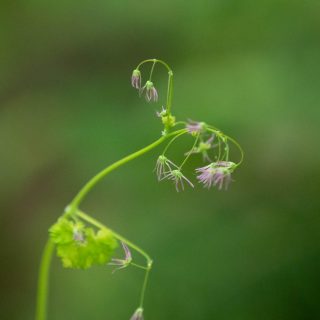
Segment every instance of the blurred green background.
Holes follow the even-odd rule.
[[[320,86],[320,1],[253,0],[175,1],[75,1],[3,0],[0,5],[0,122],[1,210],[0,319],[21,320],[34,318],[37,273],[42,249],[47,237],[47,230],[79,189],[90,177],[107,165],[155,140],[159,135],[161,127],[155,113],[165,102],[166,72],[160,68],[155,73],[160,96],[159,104],[147,104],[130,85],[131,70],[143,59],[157,57],[169,62],[175,72],[174,113],[180,119],[206,120],[239,140],[246,152],[245,164],[234,175],[235,181],[228,192],[198,188],[177,194],[170,183],[158,183],[152,171],[160,148],[114,172],[92,192],[83,205],[83,209],[146,249],[155,260],[146,298],[145,318],[153,320],[168,319],[272,320],[319,319],[320,189],[319,112]],[[53,260],[49,308],[50,320],[77,319],[129,319],[136,307],[143,274],[140,270],[128,269],[112,275],[109,268],[94,268],[89,271],[63,270],[58,259]],[[188,139],[172,152],[170,157],[181,160],[181,151],[188,149]],[[202,165],[198,158],[193,164]]]

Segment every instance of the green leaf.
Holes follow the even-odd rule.
[[[107,229],[98,230],[96,233],[92,227],[87,227],[81,222],[75,222],[66,218],[60,218],[49,230],[50,235],[52,240],[55,244],[57,249],[57,255],[60,257],[65,268],[87,269],[94,265],[104,265],[109,262],[117,245],[117,241],[111,232]]]

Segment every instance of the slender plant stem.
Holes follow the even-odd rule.
[[[130,265],[144,270],[147,270],[147,267],[141,265],[131,262]]]
[[[151,270],[153,261],[147,253],[139,247],[133,243],[117,233],[107,227],[95,219],[89,216],[82,211],[78,210],[76,213],[78,217],[79,217],[97,227],[103,230],[107,230],[112,233],[114,237],[123,242],[130,247],[145,257],[147,261],[147,267],[145,267],[138,265],[134,263],[131,263],[132,265],[145,270],[145,275],[140,298],[140,302],[139,306],[143,309],[143,305],[146,288],[150,271]]]
[[[199,139],[199,136],[201,135],[198,134],[193,145],[191,149],[188,153],[186,157],[182,163],[181,164],[179,168],[181,171],[181,169],[183,166],[187,161],[191,155]]]
[[[154,70],[155,65],[157,61],[155,58],[150,72],[149,81],[151,81],[153,72]]]
[[[163,61],[158,59],[147,59],[141,62],[140,62],[136,69],[138,69],[144,64],[150,62],[154,63],[153,64],[151,71],[149,81],[151,78],[151,77],[155,63],[159,63],[161,64],[167,69],[168,73],[168,80],[167,99],[166,104],[167,116],[170,117],[171,115],[171,111],[173,92],[173,72],[169,65]],[[165,128],[167,129],[167,130],[171,128],[169,127]]]
[[[51,262],[54,249],[54,245],[50,239],[46,243],[43,253],[40,268],[38,283],[37,303],[36,310],[36,320],[45,320],[47,317],[47,303],[49,284],[49,275]]]
[[[75,197],[71,203],[67,208],[65,214],[73,216],[77,215],[81,218],[100,228],[110,230],[102,224],[84,213],[84,212],[77,210],[78,207],[81,202],[96,184],[102,180],[107,174],[124,164],[138,157],[151,150],[170,137],[179,134],[185,130],[181,129],[165,135],[151,144],[140,150],[129,155],[107,167],[95,176],[86,184],[84,186]],[[49,276],[50,266],[54,249],[54,244],[49,239],[45,247],[42,257],[39,276],[38,285],[36,320],[46,320],[47,316],[47,302],[48,298]],[[114,236],[119,240],[125,243],[145,257],[147,261],[147,266],[152,265],[152,260],[148,254],[139,247],[115,232],[111,230]]]
[[[166,108],[168,116],[168,117],[171,116],[171,109],[173,93],[173,74],[172,70],[169,70],[168,73],[168,81],[167,98]]]
[[[148,263],[152,262],[152,260],[148,254],[143,250],[139,247],[124,237],[117,233],[112,230],[97,220],[88,215],[82,211],[78,209],[75,213],[78,217],[84,220],[100,229],[107,230],[112,233],[114,237],[126,244],[133,249],[138,252],[143,256],[145,257]]]
[[[146,289],[149,276],[150,271],[152,267],[152,263],[148,263],[148,266],[145,273],[144,281],[142,287],[140,299],[140,302],[139,307],[142,308],[143,308],[143,306],[145,294]]]
[[[234,139],[229,136],[226,135],[222,133],[219,129],[215,129],[215,128],[211,126],[207,129],[210,131],[216,134],[220,133],[219,134],[221,137],[221,134],[224,138],[224,141],[225,145],[227,148],[227,157],[229,154],[229,150],[227,142],[226,144],[226,139],[230,140],[235,146],[239,149],[241,157],[239,162],[235,165],[238,166],[243,162],[244,156],[244,152],[242,148],[238,142]]]
[[[163,136],[151,144],[140,150],[129,155],[114,163],[107,167],[96,175],[90,180],[84,186],[75,197],[70,204],[67,211],[71,214],[77,209],[79,205],[85,197],[97,183],[101,181],[104,177],[112,171],[116,169],[126,163],[144,154],[159,145],[167,139],[172,136],[174,136],[185,131],[185,129],[182,129],[169,133]]]
[[[187,130],[184,130],[184,131],[174,136],[169,142],[166,146],[162,153],[162,155],[166,155],[165,154],[170,146],[177,138],[186,133],[187,133]]]

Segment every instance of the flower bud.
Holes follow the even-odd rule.
[[[131,78],[131,84],[134,88],[139,89],[141,88],[141,73],[138,69],[134,69]]]
[[[158,99],[158,95],[157,91],[152,82],[148,80],[141,90],[141,95],[144,90],[145,90],[145,97],[148,102],[152,101],[156,102]]]
[[[131,320],[142,320],[144,319],[143,314],[143,310],[142,308],[138,308],[135,312],[130,319]]]
[[[175,117],[171,115],[164,115],[166,116],[162,116],[161,119],[163,124],[167,127],[173,127],[175,123]]]

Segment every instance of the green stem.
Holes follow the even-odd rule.
[[[173,74],[172,70],[169,70],[168,73],[168,82],[167,97],[166,108],[168,116],[168,117],[171,116],[171,107],[172,103],[173,89]]]
[[[144,64],[149,62],[153,62],[153,65],[151,71],[149,81],[151,78],[151,74],[152,76],[153,69],[156,63],[160,63],[161,64],[167,69],[168,73],[168,81],[167,96],[166,107],[168,119],[171,115],[171,111],[173,92],[173,72],[169,65],[165,62],[161,60],[157,59],[146,59],[139,63],[136,69],[138,69]],[[171,128],[168,126],[165,128],[168,130]]]
[[[148,264],[145,275],[143,284],[141,292],[140,301],[139,307],[142,308],[143,308],[143,306],[145,294],[146,289],[149,276],[150,271],[152,267],[152,263],[153,262],[149,263]]]
[[[193,145],[191,149],[188,153],[186,157],[182,163],[179,168],[181,170],[183,166],[187,161],[191,155],[191,153],[194,149],[199,139],[199,136],[201,135],[198,134]]]
[[[100,229],[105,230],[107,230],[112,233],[114,237],[123,242],[130,247],[145,257],[147,261],[147,267],[143,267],[139,265],[132,263],[131,262],[132,265],[140,268],[146,270],[146,271],[140,297],[140,305],[139,305],[142,309],[143,305],[144,299],[149,274],[152,267],[153,262],[149,255],[142,249],[125,238],[107,227],[98,221],[84,213],[83,211],[78,210],[76,213],[78,217],[83,219],[84,220]]]
[[[242,148],[238,142],[234,139],[229,136],[228,136],[224,134],[219,130],[211,126],[207,129],[210,131],[216,134],[216,135],[220,135],[223,136],[225,141],[224,140],[225,145],[227,148],[227,157],[229,154],[229,150],[227,142],[226,144],[226,139],[229,140],[239,149],[241,157],[239,162],[235,165],[238,166],[243,162],[244,156],[244,152]]]
[[[130,265],[140,269],[147,270],[147,267],[141,265],[131,262]]]
[[[136,69],[139,69],[141,65],[142,65],[149,62],[156,62],[161,64],[169,71],[171,71],[171,69],[169,65],[163,61],[158,59],[146,59],[139,63]]]
[[[75,213],[78,217],[84,220],[100,229],[105,230],[107,230],[112,233],[114,237],[126,244],[133,249],[138,252],[143,256],[145,257],[148,263],[152,263],[152,260],[148,254],[142,249],[127,239],[109,228],[95,219],[83,212],[84,211],[77,210]]]
[[[154,59],[152,67],[150,72],[149,81],[151,81],[153,72],[154,70],[155,65],[157,61],[158,60]]]
[[[159,145],[167,139],[172,136],[174,136],[185,131],[185,129],[181,129],[168,134],[167,134],[144,148],[127,156],[116,162],[107,167],[95,176],[90,180],[85,185],[79,192],[72,201],[66,212],[72,214],[77,209],[79,205],[85,197],[97,183],[101,181],[104,177],[114,170],[126,163],[144,154]]]
[[[162,153],[162,155],[166,155],[165,154],[172,143],[179,137],[188,132],[186,131],[188,130],[184,129],[182,130],[184,131],[174,136],[175,137],[171,139],[165,148]]]
[[[38,283],[37,303],[36,312],[36,320],[45,320],[47,317],[47,304],[48,296],[49,282],[49,278],[50,266],[54,249],[54,245],[49,238],[47,242],[43,252],[40,268]]]

